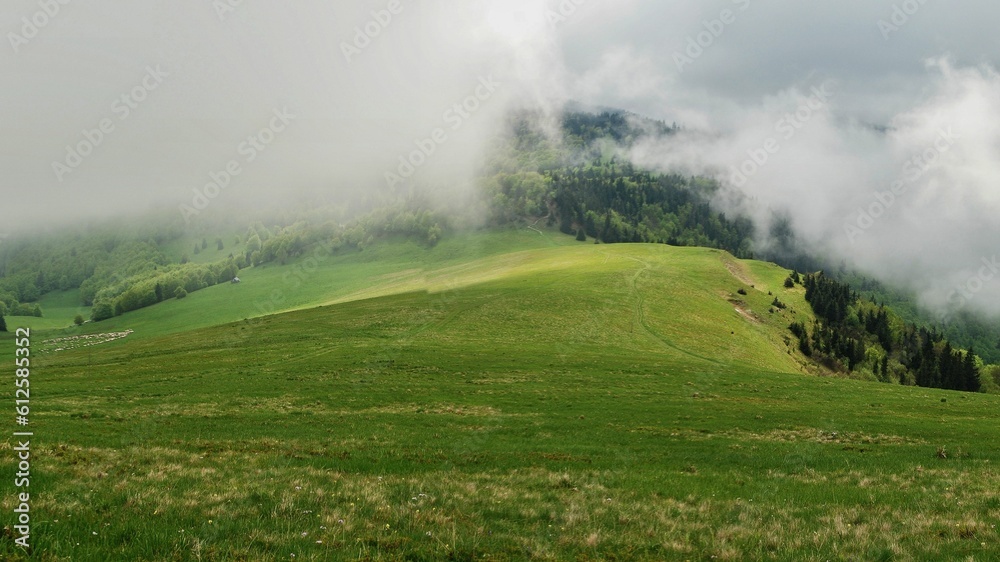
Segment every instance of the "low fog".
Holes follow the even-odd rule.
[[[775,214],[790,216],[797,236],[812,252],[856,267],[883,280],[916,291],[926,305],[945,314],[966,303],[977,309],[1000,310],[1000,224],[994,219],[1000,211],[1000,77],[989,67],[955,68],[946,59],[927,62],[928,83],[926,100],[888,119],[883,128],[849,119],[838,110],[839,92],[835,81],[822,82],[813,87],[795,87],[764,99],[758,106],[748,106],[726,131],[686,131],[676,136],[642,143],[627,154],[636,162],[656,169],[715,176],[727,188],[719,206],[751,215],[764,231]]]
[[[8,40],[0,67],[8,86],[3,94],[5,134],[2,142],[3,192],[9,228],[141,210],[160,205],[221,208],[235,207],[248,201],[263,205],[318,192],[332,200],[399,185],[385,174],[457,190],[470,180],[477,158],[511,103],[534,105],[541,65],[534,59],[549,51],[547,36],[521,31],[518,14],[500,3],[378,1],[346,3],[309,0],[288,4],[243,2],[235,0],[190,0],[177,2],[83,3],[30,0],[6,6],[0,25]],[[402,156],[416,164],[412,170],[399,162]]]
[[[776,211],[791,214],[798,237],[812,249],[917,292],[926,304],[945,314],[960,304],[1000,314],[1000,228],[992,217],[1000,212],[1000,76],[1000,40],[992,28],[1000,8],[984,1],[962,3],[961,10],[940,2],[847,0],[835,3],[741,0],[665,2],[638,0],[393,1],[262,3],[222,0],[141,1],[119,4],[11,0],[0,19],[7,42],[0,66],[7,85],[2,96],[5,133],[0,150],[6,230],[168,206],[196,221],[202,207],[222,209],[319,195],[331,200],[418,182],[450,195],[468,192],[477,162],[510,108],[541,108],[550,121],[566,101],[624,109],[685,127],[683,133],[632,147],[626,156],[654,169],[713,176],[727,188],[718,206],[751,214],[763,228]]]

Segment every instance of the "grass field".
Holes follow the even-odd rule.
[[[786,329],[791,320],[810,317],[800,289],[780,285],[788,272],[767,264],[743,262],[714,250],[642,245],[603,246],[506,232],[426,249],[399,243],[327,260],[296,284],[281,281],[295,266],[247,270],[241,286],[220,286],[84,329],[91,331],[136,330],[131,336],[104,344],[57,352],[44,339],[75,332],[40,331],[33,341],[32,555],[15,548],[9,529],[0,542],[0,558],[18,560],[994,560],[1000,556],[995,525],[1000,512],[997,398],[807,375]],[[15,473],[12,445],[0,452],[0,475]],[[13,478],[6,477],[0,510],[13,513]],[[255,318],[254,301],[292,312]],[[774,294],[790,309],[771,313]],[[12,341],[3,337],[4,361],[10,363]]]
[[[99,323],[73,328],[73,317],[79,312],[89,319],[89,309],[80,307],[76,291],[48,294],[40,303],[44,313],[44,318],[9,317],[10,324],[45,331],[46,337],[63,337],[128,329],[135,330],[134,338],[154,337],[256,317],[369,296],[391,294],[404,290],[422,290],[426,288],[426,272],[461,265],[510,252],[571,245],[584,246],[572,238],[556,234],[512,231],[472,233],[461,238],[452,237],[431,248],[406,240],[391,242],[360,251],[346,251],[334,254],[318,249],[311,250],[299,259],[284,266],[272,264],[241,270],[239,275],[243,282],[239,285],[222,284],[192,293],[182,300],[173,299]]]
[[[24,327],[36,330],[59,330],[73,327],[75,315],[81,315],[88,320],[90,316],[90,308],[80,305],[79,290],[60,291],[47,294],[39,302],[43,312],[43,317],[39,318],[33,317],[9,316],[5,318],[7,323],[13,326]]]

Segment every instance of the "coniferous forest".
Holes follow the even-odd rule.
[[[807,274],[802,280],[808,301],[819,319],[813,326],[807,327],[799,323],[791,324],[790,329],[799,340],[801,352],[833,370],[853,372],[864,366],[882,381],[978,393],[981,387],[979,361],[972,349],[965,351],[957,349],[937,331],[903,322],[886,308],[862,298],[847,285],[830,278],[822,273]]]

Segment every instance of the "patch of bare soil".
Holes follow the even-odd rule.
[[[735,310],[746,320],[754,324],[761,324],[762,320],[749,308],[745,302],[736,300],[730,300],[730,303],[733,304]]]

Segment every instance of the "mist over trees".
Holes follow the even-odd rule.
[[[431,247],[449,233],[483,226],[494,228],[550,226],[581,241],[610,244],[639,242],[719,248],[742,258],[762,258],[799,271],[834,271],[824,276],[789,276],[785,288],[805,281],[809,300],[823,322],[794,328],[803,352],[837,369],[864,371],[880,379],[966,390],[975,386],[963,353],[945,345],[945,336],[914,307],[914,300],[811,255],[795,238],[794,216],[776,213],[766,225],[756,225],[748,218],[718,212],[712,204],[721,187],[714,180],[648,171],[620,157],[621,150],[652,136],[671,136],[681,128],[622,112],[567,112],[561,119],[556,137],[537,126],[538,115],[526,112],[512,115],[482,164],[473,199],[445,204],[430,195],[434,186],[411,185],[395,193],[376,192],[349,205],[311,204],[209,217],[193,230],[177,216],[155,214],[125,223],[70,227],[40,237],[8,239],[0,248],[0,316],[41,315],[38,299],[54,291],[78,290],[80,305],[92,307],[90,320],[99,321],[231,281],[241,270],[271,264],[286,264],[318,245],[333,253],[362,251],[384,238],[403,237]],[[946,333],[955,343],[982,350],[985,358],[1000,357],[1000,329],[961,315]],[[890,308],[873,305],[875,301],[893,303]]]

